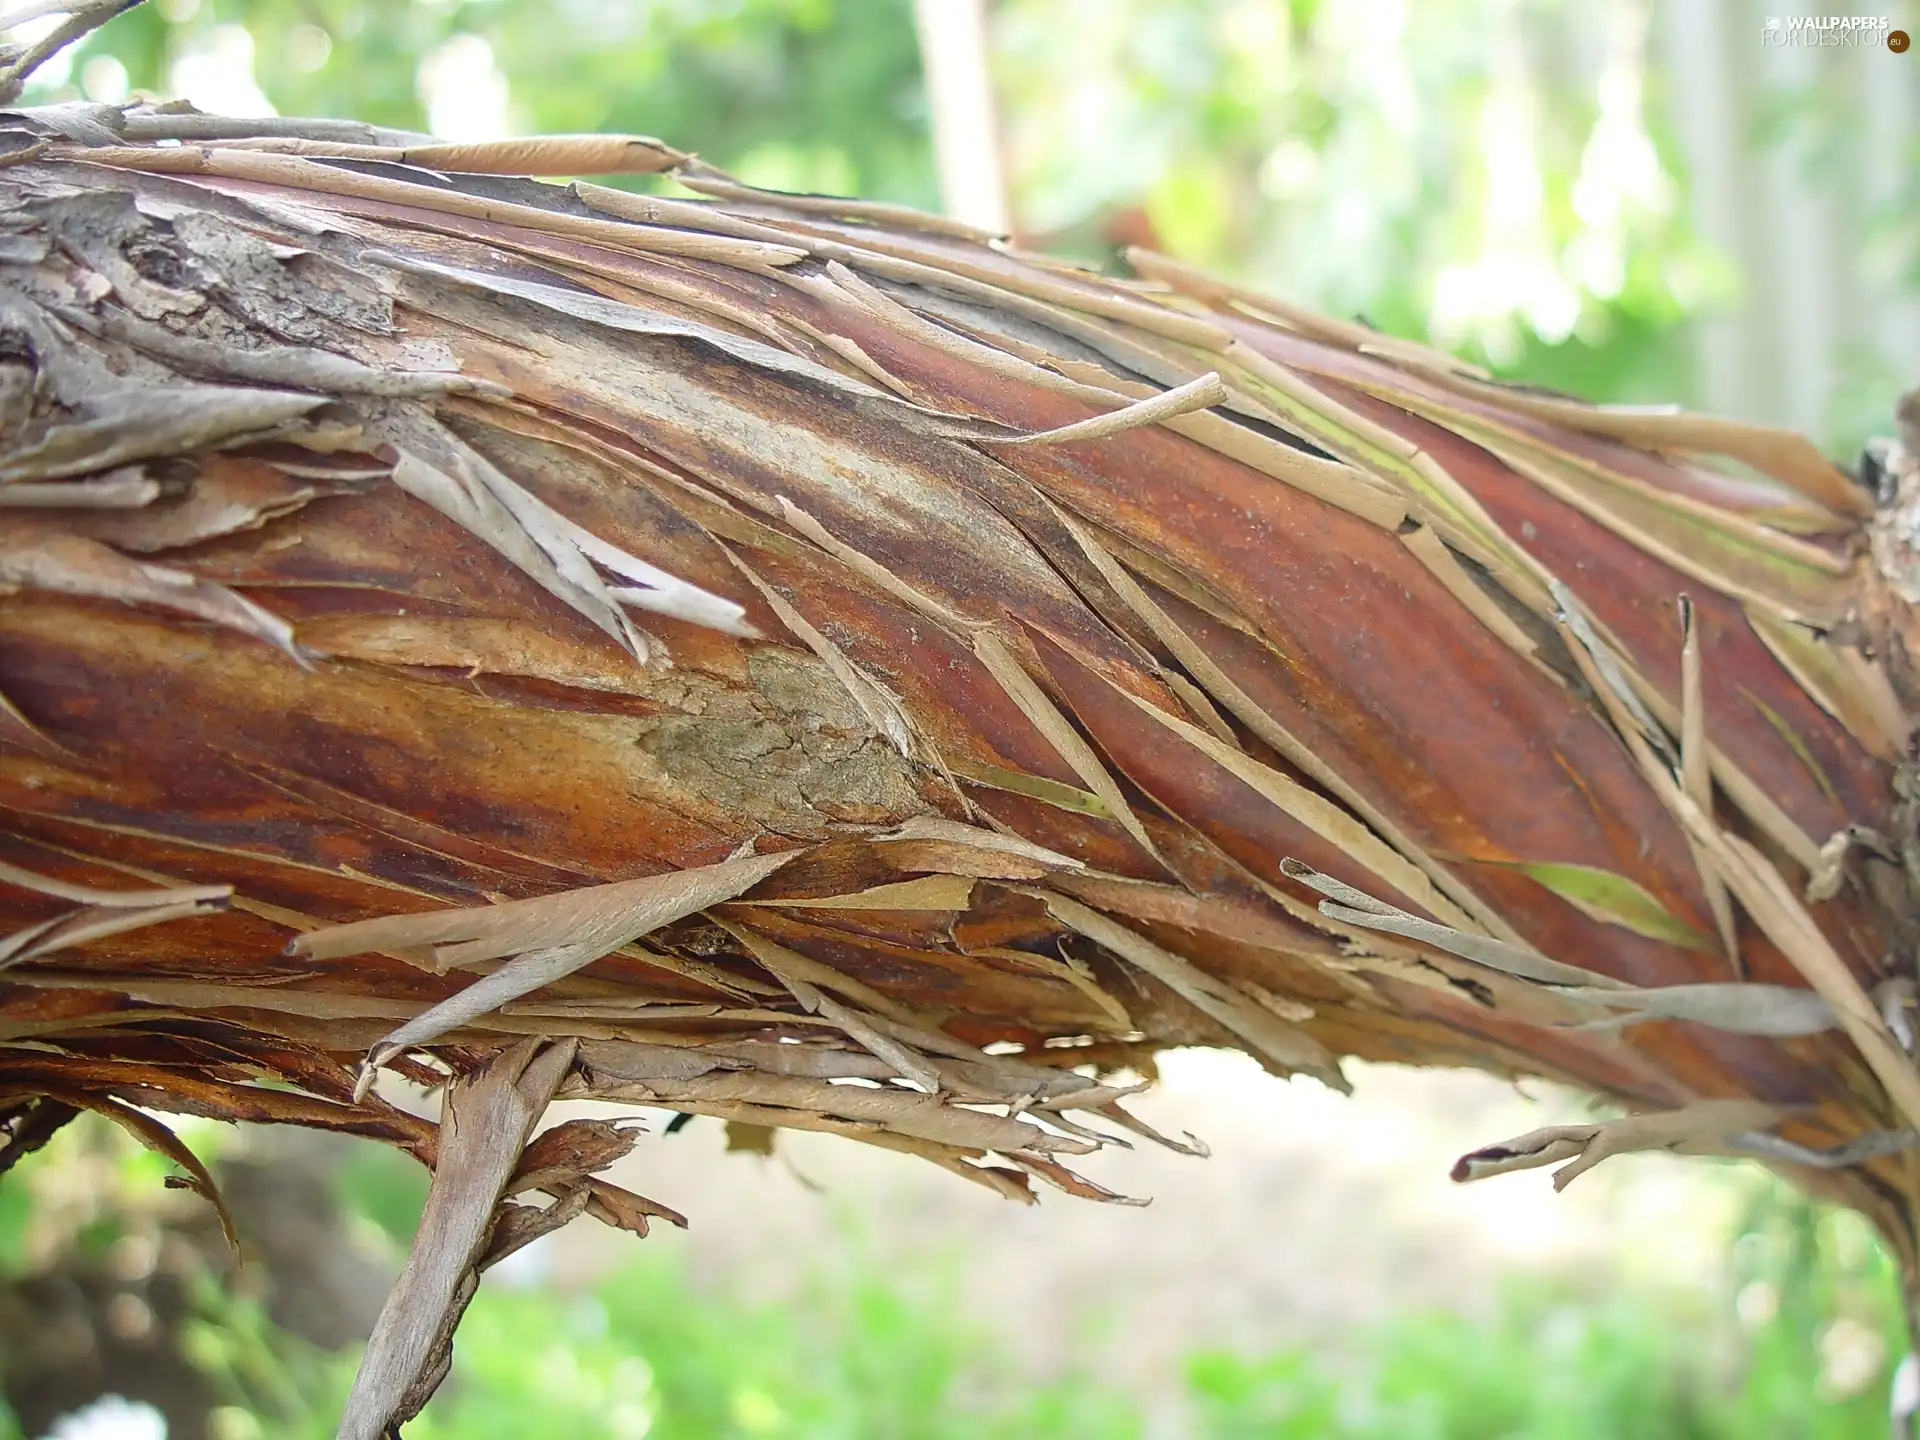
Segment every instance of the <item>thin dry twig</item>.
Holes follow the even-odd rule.
[[[1687,1153],[1724,1153],[1741,1148],[1735,1141],[1776,1122],[1786,1113],[1779,1107],[1755,1101],[1734,1100],[1699,1103],[1679,1110],[1631,1116],[1613,1121],[1547,1127],[1471,1152],[1457,1160],[1451,1175],[1456,1182],[1464,1183],[1514,1171],[1567,1162],[1552,1177],[1558,1191],[1609,1156],[1643,1150],[1678,1150]]]
[[[11,104],[18,99],[29,79],[50,58],[138,4],[140,0],[63,0],[62,2],[35,6],[7,15],[1,29],[11,29],[30,20],[54,14],[64,14],[69,17],[0,66],[0,105]]]

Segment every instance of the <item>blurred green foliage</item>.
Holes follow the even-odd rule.
[[[1684,388],[1686,355],[1663,334],[1694,303],[1684,284],[1711,269],[1676,218],[1674,165],[1645,135],[1637,107],[1612,117],[1631,175],[1595,180],[1596,100],[1591,86],[1555,85],[1517,53],[1489,74],[1485,0],[1425,0],[1420,6],[1338,6],[1295,0],[998,0],[993,43],[1016,212],[1022,228],[1081,258],[1112,259],[1116,219],[1137,211],[1167,251],[1405,335],[1428,331],[1443,287],[1466,297],[1444,343],[1522,377],[1612,399],[1664,398]],[[347,116],[404,128],[425,128],[433,57],[480,39],[506,88],[509,130],[637,130],[690,146],[754,183],[938,205],[910,0],[633,0],[619,4],[517,0],[163,0],[119,19],[75,54],[68,77],[100,98],[188,89],[208,59],[250,70],[266,100],[282,112]],[[1486,126],[1523,124],[1530,149],[1510,158],[1544,187],[1518,215],[1486,158]],[[1587,283],[1565,278],[1555,256],[1587,245]]]
[[[149,94],[173,94],[183,61],[247,69],[278,113],[347,117],[402,129],[425,130],[429,117],[420,68],[451,44],[481,40],[507,89],[506,127],[515,131],[570,132],[611,130],[655,134],[691,148],[747,179],[784,188],[860,192],[937,209],[916,39],[909,0],[644,0],[612,4],[595,0],[160,0],[120,17],[76,50],[66,68],[70,84],[108,96],[123,86]],[[88,64],[103,59],[119,63],[90,73]]]
[[[1597,26],[1609,55],[1597,82],[1566,63],[1564,7],[1447,0],[1362,5],[1268,0],[1003,0],[1001,74],[1023,215],[1038,229],[1069,228],[1102,209],[1138,203],[1168,250],[1336,313],[1359,314],[1394,334],[1423,335],[1505,372],[1587,394],[1626,399],[1670,396],[1684,386],[1685,351],[1662,332],[1711,294],[1711,264],[1686,231],[1677,166],[1643,91],[1649,74],[1638,6],[1618,6],[1619,26]],[[1072,67],[1059,65],[1047,37],[1067,30],[1086,42]]]
[[[1254,1360],[1215,1352],[1191,1359],[1187,1374],[1202,1437],[1274,1440],[1589,1440],[1843,1440],[1884,1435],[1889,1359],[1900,1346],[1894,1275],[1856,1216],[1821,1209],[1772,1183],[1756,1185],[1734,1252],[1733,1289],[1709,1295],[1653,1295],[1616,1290],[1581,1297],[1535,1284],[1512,1287],[1497,1314],[1481,1319],[1438,1313],[1395,1318],[1342,1364],[1305,1347]]]
[[[1738,270],[1699,242],[1690,225],[1689,182],[1666,124],[1669,78],[1651,56],[1649,0],[1596,7],[1537,0],[993,0],[992,55],[1013,212],[1028,239],[1100,263],[1136,239],[1330,312],[1361,316],[1391,333],[1427,337],[1507,376],[1617,403],[1699,396],[1687,323],[1741,302]],[[154,0],[95,34],[30,97],[218,94],[222,108],[345,116],[408,129],[492,122],[508,131],[624,130],[661,135],[758,184],[938,205],[911,0]],[[1749,145],[1802,153],[1806,186],[1832,196],[1859,196],[1858,97],[1824,84],[1779,94]],[[1841,455],[1880,428],[1902,381],[1887,356],[1864,344],[1838,356],[1823,438]],[[1881,286],[1920,292],[1920,207],[1912,179],[1862,224],[1867,267]]]
[[[1034,1382],[988,1316],[963,1310],[943,1263],[812,1274],[792,1298],[759,1304],[692,1282],[672,1259],[639,1247],[630,1262],[590,1293],[562,1294],[490,1278],[465,1318],[449,1382],[407,1433],[416,1440],[503,1440],[551,1436],[598,1440],[741,1440],[762,1435],[823,1440],[1017,1440],[1136,1440],[1167,1427],[1208,1440],[1843,1440],[1885,1435],[1885,1395],[1893,1357],[1902,1351],[1892,1267],[1858,1216],[1815,1206],[1748,1167],[1723,1167],[1719,1177],[1747,1197],[1723,1284],[1688,1293],[1613,1284],[1516,1283],[1489,1314],[1405,1313],[1373,1328],[1254,1356],[1210,1348],[1196,1335],[1173,1411],[1124,1382],[1082,1371]],[[214,1428],[224,1440],[326,1440],[351,1380],[355,1354],[323,1351],[273,1328],[255,1300],[227,1294],[205,1277],[182,1348],[222,1397]],[[345,1200],[400,1253],[422,1198],[417,1166],[369,1144],[335,1174]],[[111,1156],[129,1190],[156,1182],[143,1153],[104,1126],[81,1123],[0,1187],[0,1197],[68,1193],[62,1170]],[[20,1201],[13,1197],[0,1255],[0,1276],[22,1264]],[[83,1223],[113,1225],[113,1207],[102,1207]],[[0,1440],[19,1439],[0,1406]]]

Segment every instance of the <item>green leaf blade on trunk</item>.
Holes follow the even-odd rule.
[[[1473,859],[1469,863],[1494,866],[1522,873],[1591,918],[1619,926],[1649,938],[1703,953],[1715,948],[1711,936],[1667,910],[1655,896],[1633,880],[1604,869],[1579,864],[1552,862],[1522,862]]]

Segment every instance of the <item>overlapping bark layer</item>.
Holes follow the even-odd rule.
[[[1336,1085],[1342,1056],[1544,1075],[1589,1088],[1645,1118],[1476,1153],[1463,1176],[1643,1144],[1765,1154],[1869,1213],[1913,1265],[1912,869],[1903,634],[1909,608],[1868,550],[1872,498],[1798,436],[1684,415],[1612,411],[1492,383],[1448,358],[1137,255],[1135,279],[1107,279],[910,212],[747,190],[656,142],[616,137],[425,149],[420,138],[282,122],[273,138],[204,116],[74,106],[6,121],[0,245],[0,1109],[16,1154],[71,1108],[174,1110],[350,1129],[434,1156],[434,1130],[368,1094],[362,1062],[464,1076],[523,1036],[568,1044],[557,1093],[633,1100],[753,1124],[823,1129],[923,1156],[1019,1199],[1035,1179],[1113,1199],[1067,1165],[1139,1125],[1117,1080],[1169,1044],[1227,1045]],[[587,1176],[630,1142],[599,1135],[508,1183],[643,1230],[647,1205]],[[515,177],[675,168],[698,201]]]

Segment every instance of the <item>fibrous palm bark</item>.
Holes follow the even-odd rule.
[[[890,206],[752,191],[653,140],[605,136],[457,147],[335,122],[227,122],[184,111],[81,106],[14,114],[0,130],[0,970],[0,1167],[83,1108],[104,1111],[189,1165],[150,1109],[315,1125],[397,1143],[437,1168],[429,1216],[343,1433],[375,1433],[417,1407],[444,1363],[445,1333],[489,1257],[584,1210],[639,1231],[665,1211],[593,1177],[634,1134],[577,1121],[520,1148],[552,1095],[638,1101],[750,1125],[820,1129],[917,1155],[1022,1201],[1035,1181],[1114,1200],[1069,1165],[1139,1124],[1121,1083],[1166,1045],[1226,1045],[1338,1086],[1342,1056],[1544,1075],[1607,1097],[1629,1118],[1517,1138],[1462,1159],[1460,1178],[1649,1146],[1756,1155],[1867,1213],[1915,1273],[1914,833],[1905,450],[1878,451],[1886,508],[1795,434],[1684,415],[1613,411],[1491,381],[1447,357],[1141,256],[1115,280]],[[368,1091],[379,1065],[451,1090],[439,1130]],[[695,201],[520,176],[675,171]]]

